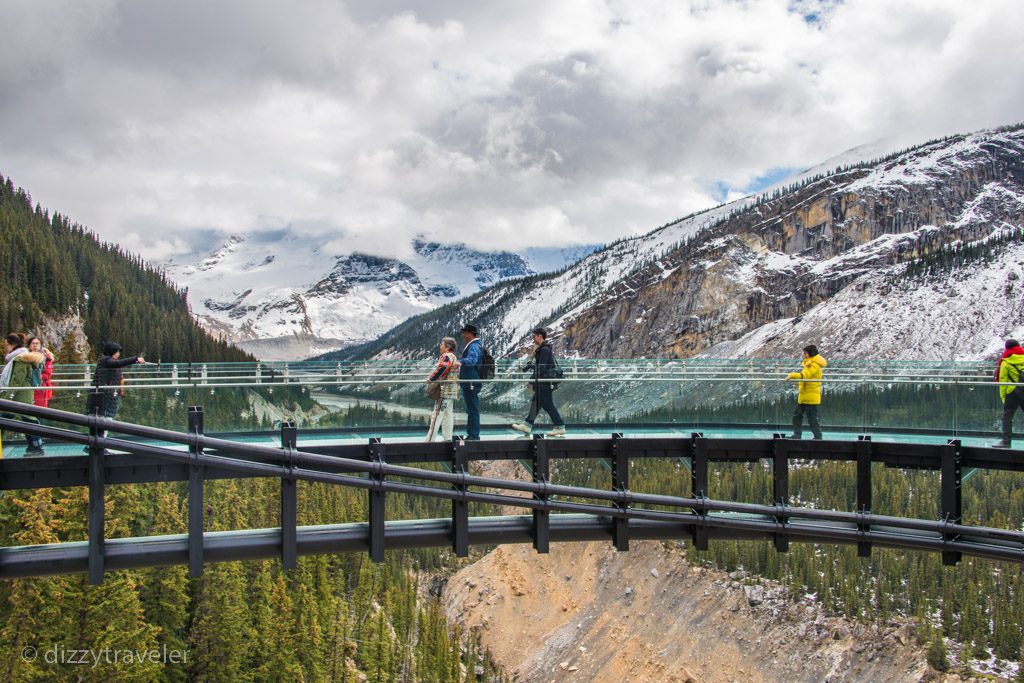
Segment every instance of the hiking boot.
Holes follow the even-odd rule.
[[[1011,448],[1011,442],[1004,440],[998,442],[991,445],[992,448],[1007,449]]]
[[[555,425],[550,431],[546,432],[546,436],[551,437],[559,436],[563,436],[567,433],[564,425]]]
[[[24,457],[40,457],[45,455],[45,450],[41,446],[37,448],[28,448],[25,452]]]
[[[512,429],[521,432],[525,434],[531,434],[533,429],[532,425],[527,424],[523,423],[514,423],[510,425]]]
[[[788,438],[786,439],[801,440],[802,438],[803,437],[799,434],[792,434],[794,435],[789,435],[784,438]]]

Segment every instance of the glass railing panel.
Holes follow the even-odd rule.
[[[144,364],[125,369],[121,419],[184,430],[189,404],[204,407],[207,432],[274,431],[284,419],[296,423],[303,432],[334,430],[360,439],[375,435],[395,438],[424,433],[434,404],[424,394],[424,380],[434,366],[434,359],[277,363],[236,363]],[[798,384],[784,378],[801,367],[795,359],[567,359],[558,360],[565,376],[553,394],[565,422],[600,433],[637,428],[671,433],[704,432],[709,436],[745,435],[758,437],[791,432]],[[860,433],[918,432],[940,437],[990,438],[997,435],[1002,404],[991,380],[995,362],[861,361],[838,359],[826,367],[819,415],[827,438],[851,438]],[[492,437],[516,436],[507,426],[525,418],[533,398],[524,359],[499,359],[496,379],[485,383],[481,401],[483,431]],[[52,407],[85,412],[85,395],[92,389],[93,367],[86,365],[58,365],[55,369]],[[465,409],[461,396],[456,402],[456,433],[465,433]],[[538,431],[545,431],[550,419],[542,413],[537,419]]]

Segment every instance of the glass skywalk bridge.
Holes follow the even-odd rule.
[[[463,556],[471,545],[530,541],[540,551],[551,541],[611,539],[622,550],[632,538],[690,538],[698,549],[707,549],[708,538],[767,538],[783,551],[791,541],[852,543],[866,557],[873,545],[941,552],[944,564],[956,563],[962,554],[1024,562],[1024,534],[1016,521],[1006,527],[964,517],[963,490],[974,472],[1024,477],[1024,463],[1018,453],[986,448],[998,435],[1001,410],[992,362],[835,361],[826,370],[821,411],[824,441],[789,440],[796,385],[784,378],[800,364],[789,360],[690,359],[686,360],[565,359],[556,399],[570,430],[567,439],[522,438],[508,426],[525,415],[532,395],[524,361],[500,361],[496,378],[483,382],[483,442],[423,443],[432,403],[423,392],[433,360],[331,363],[144,365],[126,371],[123,408],[116,423],[83,417],[87,392],[94,390],[90,367],[58,366],[51,413],[4,402],[3,410],[44,420],[39,428],[5,418],[4,460],[0,462],[0,490],[89,487],[89,540],[38,546],[0,547],[0,578],[86,571],[96,583],[107,569],[186,563],[195,577],[207,561],[280,556],[287,567],[301,554],[363,550],[380,560],[384,549],[448,545]],[[190,532],[171,537],[104,539],[103,508],[105,486],[156,482],[187,487]],[[240,477],[281,479],[281,527],[204,533],[203,481]],[[296,526],[296,482],[330,483],[369,492],[367,521],[312,527]],[[935,498],[934,509],[909,518],[898,499],[871,495],[886,472],[923,471],[914,490]],[[790,476],[841,475],[848,503],[826,511],[790,492]],[[432,498],[452,505],[451,519],[384,519],[384,493]],[[531,481],[469,474],[468,465],[504,460],[523,464]],[[44,438],[47,457],[24,458],[19,433],[28,430]],[[522,507],[533,512],[516,516],[473,515],[468,505]],[[725,476],[762,482],[734,499],[721,486]],[[980,476],[969,485],[976,488],[989,479]],[[459,418],[454,433],[465,432]]]
[[[424,381],[433,368],[433,359],[370,361],[271,363],[145,364],[126,369],[120,420],[170,429],[184,429],[189,405],[204,407],[207,431],[255,443],[274,442],[279,425],[288,421],[298,427],[303,443],[346,443],[380,437],[387,441],[416,441],[424,436],[433,405],[424,395]],[[724,437],[766,438],[792,430],[791,415],[796,403],[795,383],[783,379],[801,365],[790,359],[703,359],[564,359],[559,362],[565,374],[554,397],[569,427],[569,438],[618,432],[630,435],[712,434]],[[995,362],[869,361],[839,359],[830,363],[825,374],[820,415],[826,439],[855,440],[861,435],[892,442],[941,443],[956,437],[971,445],[983,445],[998,436],[1002,407],[994,380]],[[499,360],[495,379],[483,381],[482,418],[484,439],[505,439],[517,436],[508,425],[523,418],[533,397],[525,360]],[[87,394],[94,389],[91,365],[61,365],[55,367],[52,408],[84,413]],[[18,434],[7,434],[3,457],[18,457],[23,451]],[[65,455],[82,452],[81,447],[47,442],[47,453]],[[456,433],[465,432],[461,400],[456,406]],[[537,431],[543,432],[546,415],[538,417]]]

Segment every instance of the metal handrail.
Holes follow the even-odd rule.
[[[366,460],[310,452],[291,445],[279,448],[249,444],[203,435],[201,427],[185,433],[1,400],[0,411],[88,429],[88,434],[46,424],[32,424],[0,417],[0,428],[87,446],[90,494],[89,581],[103,580],[102,529],[104,448],[188,467],[190,495],[202,493],[201,480],[192,477],[203,468],[239,474],[338,484],[367,490],[372,494],[368,527],[370,556],[381,560],[385,538],[383,497],[375,507],[372,498],[391,492],[452,500],[454,544],[464,550],[468,535],[457,530],[459,516],[455,506],[469,501],[528,508],[534,511],[585,514],[600,518],[675,524],[693,530],[695,542],[709,529],[772,535],[781,550],[789,539],[883,544],[941,551],[945,562],[955,563],[962,553],[1024,562],[1024,533],[1020,531],[962,524],[958,491],[961,480],[959,442],[922,447],[933,452],[933,466],[942,470],[942,520],[925,520],[873,514],[867,509],[849,512],[791,506],[783,502],[769,505],[709,499],[697,485],[706,486],[709,441],[697,435],[675,439],[627,439],[662,450],[670,440],[691,453],[695,496],[685,497],[630,491],[623,478],[628,471],[629,453],[617,438],[582,443],[603,457],[608,453],[617,462],[611,490],[555,484],[546,480],[547,458],[532,446],[535,480],[530,482],[472,475],[460,470],[440,472],[386,462],[380,450],[385,445],[369,443]],[[788,459],[814,458],[816,445],[790,453],[784,441],[747,439],[722,448],[755,448],[772,452],[776,492],[788,490]],[[4,575],[8,557],[35,567],[27,558],[41,557],[68,544],[0,550],[0,577]],[[1019,464],[1000,459],[1003,454],[977,455],[989,449],[971,449],[971,463],[985,462],[988,468],[1020,470]],[[282,524],[282,557],[295,559],[297,532]],[[870,441],[857,443],[858,501],[862,493],[862,456],[872,461]],[[390,448],[411,450],[460,449],[458,444],[387,444]],[[190,569],[196,569],[193,547],[202,540],[201,520],[196,528],[190,522],[189,549]],[[107,436],[106,431],[185,446],[187,450]],[[546,548],[546,517],[535,528],[535,545]],[[619,548],[629,527],[615,524],[614,541]],[[637,504],[670,507],[671,511],[636,508]],[[546,446],[555,451],[574,447],[565,442]],[[825,455],[834,459],[836,445],[831,445]],[[499,493],[471,491],[470,487],[492,489]],[[462,529],[469,523],[462,507]],[[863,470],[870,491],[870,470]],[[525,499],[507,492],[532,494]],[[41,461],[21,461],[25,467]],[[923,466],[917,454],[914,466]],[[719,459],[733,460],[728,453]]]

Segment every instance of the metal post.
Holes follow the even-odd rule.
[[[542,435],[535,435],[532,444],[532,474],[533,482],[546,484],[549,480],[549,461],[545,441]],[[549,521],[550,512],[546,510],[533,509],[533,547],[539,553],[548,553],[550,544]],[[539,501],[547,501],[547,493],[534,493],[533,498]]]
[[[778,433],[773,440],[773,501],[776,506],[784,508],[788,505],[789,489],[787,440]],[[789,540],[785,533],[786,516],[776,515],[775,522],[783,526],[783,532],[774,534],[774,547],[779,552],[789,552]]]
[[[171,365],[171,382],[173,386],[177,387],[179,384],[179,378],[178,367],[176,363]]]
[[[370,474],[370,479],[379,485],[368,490],[369,553],[372,561],[378,563],[384,561],[385,517],[385,492],[383,488],[385,478],[382,470],[378,466]],[[369,441],[369,453],[370,461],[379,466],[385,463],[385,446],[379,437],[372,437]]]
[[[282,375],[283,379],[283,383],[286,384],[289,382],[289,366],[286,362],[283,367],[283,371]]]
[[[463,498],[453,498],[452,503],[452,545],[453,551],[457,557],[467,557],[469,553],[469,529],[468,502]],[[465,445],[463,441],[454,437],[450,443],[451,453],[451,471],[456,474],[465,475],[467,471],[467,456],[465,452]],[[453,488],[461,494],[465,494],[468,488],[465,484],[456,484]]]
[[[262,383],[262,364],[257,362],[255,369],[255,383],[259,384]]]
[[[693,497],[699,499],[708,498],[708,462],[707,443],[701,433],[691,433],[690,445],[692,454],[691,487]],[[708,550],[708,531],[703,522],[707,514],[705,509],[698,509],[697,514],[699,523],[693,527],[693,539],[696,550]]]
[[[193,439],[189,446],[190,460],[188,486],[188,562],[190,578],[197,578],[202,575],[204,558],[204,492],[203,488],[204,468],[197,460],[203,451],[198,439]],[[188,409],[188,430],[190,434],[202,435],[204,431],[204,415],[202,407],[191,405]]]
[[[104,459],[105,449],[96,442],[101,432],[96,422],[100,417],[97,405],[89,427],[90,439],[88,462],[88,582],[92,585],[102,584],[104,573],[105,505]]]
[[[621,447],[620,441],[623,433],[613,433],[609,446],[609,450],[612,478],[612,490],[623,494],[628,493],[629,485],[629,461],[624,448]],[[617,551],[629,551],[629,536],[628,517],[614,517],[613,522],[613,544]],[[616,502],[615,507],[624,512],[629,508],[625,502]]]
[[[857,443],[857,491],[856,512],[866,515],[870,513],[872,506],[872,470],[871,437],[867,435],[859,435]],[[859,541],[857,547],[858,557],[871,557],[872,543],[865,541]],[[865,533],[870,532],[870,524],[861,522],[858,526],[858,532]]]
[[[942,520],[947,523],[960,524],[962,520],[962,488],[961,455],[960,451],[961,441],[953,439],[941,448],[941,507],[940,512]],[[942,551],[942,563],[948,566],[957,565],[961,558],[961,553],[952,551]],[[954,541],[959,538],[956,534],[943,534],[944,541]]]
[[[282,546],[281,551],[282,566],[286,569],[294,569],[297,565],[297,483],[293,476],[281,478],[281,511],[280,515]],[[290,476],[294,469],[293,459],[297,444],[297,430],[294,424],[290,422],[284,422],[281,426],[281,443],[287,454],[285,465]]]

